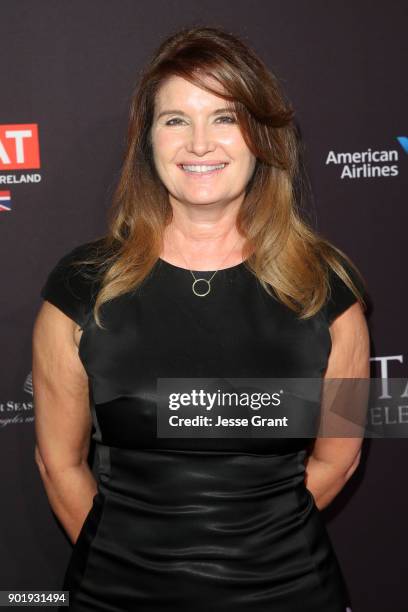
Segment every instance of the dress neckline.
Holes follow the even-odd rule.
[[[216,270],[192,270],[178,266],[175,265],[168,262],[160,257],[159,256],[158,260],[163,263],[167,266],[171,268],[174,268],[186,272],[201,273],[205,272],[209,273],[219,271],[219,272],[223,271],[226,272],[228,271],[237,269],[244,266],[244,265],[247,260],[244,260],[238,264],[224,268],[220,268]]]

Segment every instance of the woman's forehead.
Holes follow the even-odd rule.
[[[176,104],[175,108],[179,108],[180,104],[186,105],[200,102],[202,104],[218,104],[221,102],[224,107],[228,106],[227,101],[221,95],[223,91],[221,86],[214,78],[206,77],[205,82],[216,89],[220,95],[210,92],[180,76],[176,75],[172,75],[160,86],[156,94],[155,101],[157,107],[167,104],[172,103]]]

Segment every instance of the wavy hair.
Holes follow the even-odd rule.
[[[360,288],[366,286],[362,276],[349,258],[315,230],[301,208],[309,185],[302,161],[302,146],[294,120],[294,110],[286,98],[278,79],[266,66],[251,47],[238,37],[218,27],[190,27],[178,31],[164,40],[140,75],[131,99],[126,148],[120,175],[108,214],[108,232],[96,241],[93,256],[76,263],[96,265],[100,282],[93,309],[94,318],[101,329],[100,308],[104,303],[137,288],[148,275],[160,256],[165,226],[172,220],[172,209],[167,192],[155,169],[150,138],[156,93],[167,78],[177,75],[205,90],[222,97],[235,112],[240,129],[247,146],[256,158],[255,168],[236,218],[237,231],[245,238],[244,265],[254,273],[265,290],[297,313],[300,320],[316,315],[330,294],[330,269],[336,273],[352,291],[365,310],[366,306]],[[220,84],[220,89],[211,87],[207,78]],[[352,275],[347,270],[347,263],[351,267]]]

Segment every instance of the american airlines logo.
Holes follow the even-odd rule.
[[[408,153],[408,137],[401,136],[396,138],[399,146],[388,149],[375,149],[370,147],[362,151],[343,152],[329,151],[325,163],[326,166],[333,166],[339,168],[339,175],[341,179],[364,179],[387,178],[394,177],[399,175],[399,170],[400,154],[404,155]]]

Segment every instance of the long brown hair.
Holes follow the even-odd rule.
[[[302,198],[306,185],[301,160],[301,147],[294,119],[294,111],[284,94],[277,77],[269,70],[251,47],[238,37],[220,28],[208,27],[191,27],[180,30],[163,41],[139,78],[131,99],[126,150],[120,176],[109,212],[108,230],[93,257],[78,263],[97,263],[101,281],[93,311],[97,324],[104,328],[98,313],[102,304],[139,286],[153,267],[161,253],[164,228],[172,219],[172,210],[167,191],[159,178],[154,165],[150,137],[156,93],[167,77],[177,75],[214,94],[222,96],[234,110],[245,142],[257,161],[236,219],[237,230],[247,239],[244,253],[245,265],[255,274],[266,291],[271,294],[271,288],[279,299],[303,319],[315,315],[324,304],[330,289],[329,276],[330,268],[339,275],[366,309],[363,294],[353,281],[341,259],[357,274],[358,282],[365,283],[350,259],[341,251],[314,230],[301,210]],[[207,77],[217,80],[221,89],[211,88]]]

